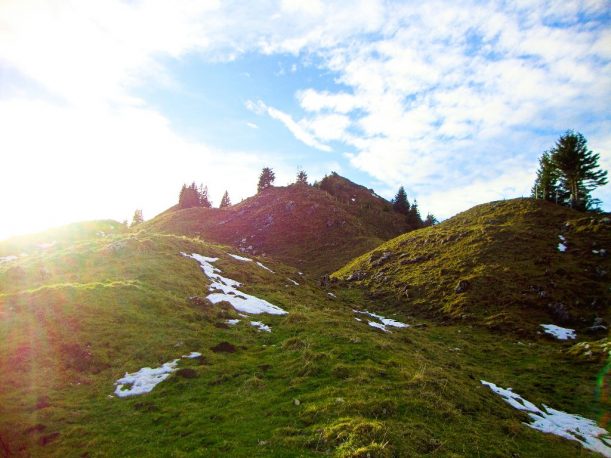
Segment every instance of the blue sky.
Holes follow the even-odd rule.
[[[149,218],[175,203],[182,182],[205,182],[216,202],[227,188],[234,202],[253,194],[260,168],[270,165],[276,172],[278,186],[291,182],[300,167],[314,180],[334,170],[390,199],[402,184],[411,200],[418,198],[421,210],[445,218],[479,203],[529,194],[539,157],[567,128],[583,132],[605,169],[611,168],[611,31],[608,1],[526,2],[305,1],[291,0],[247,2],[233,1],[55,1],[11,0],[0,3],[0,146],[3,175],[0,185],[1,200],[0,238],[78,220],[98,218],[129,219],[137,207]],[[611,194],[608,186],[596,192],[609,209]]]

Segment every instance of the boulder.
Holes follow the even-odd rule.
[[[382,253],[381,256],[374,260],[370,258],[370,262],[372,267],[376,267],[381,265],[387,261],[392,256],[392,252],[388,251]]]
[[[358,281],[362,280],[366,277],[366,273],[362,271],[358,270],[349,275],[346,279],[348,281]]]

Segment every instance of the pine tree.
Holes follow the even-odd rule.
[[[297,173],[296,184],[303,184],[307,185],[308,183],[307,179],[308,179],[307,173],[305,171],[301,170]]]
[[[422,226],[425,227],[432,226],[438,224],[439,222],[435,216],[433,214],[429,213],[428,212],[426,219],[423,221]]]
[[[142,210],[140,209],[136,209],[133,216],[131,226],[129,227],[134,227],[144,222],[143,217]]]
[[[558,173],[551,160],[550,152],[545,151],[539,160],[539,168],[535,182],[532,189],[532,197],[549,201],[555,201],[558,197],[559,190],[557,185],[558,179]]]
[[[186,201],[186,207],[184,208],[190,208],[199,206],[199,193],[196,185],[194,181],[187,188]]]
[[[408,215],[410,210],[410,205],[407,199],[407,196],[403,186],[401,186],[393,200],[392,199],[393,208],[395,211],[404,215]]]
[[[578,210],[586,210],[591,209],[595,202],[590,196],[590,192],[599,186],[607,184],[607,171],[599,169],[599,154],[593,152],[587,148],[587,141],[583,135],[569,130],[559,138],[551,152],[550,160],[553,166],[557,171],[560,188],[568,195],[568,199],[565,203]]]
[[[272,186],[275,179],[275,175],[272,169],[268,167],[263,168],[259,178],[259,181],[257,187],[257,192],[260,192],[265,189]]]
[[[186,208],[186,197],[187,189],[186,184],[183,184],[181,190],[179,194],[179,200],[178,205],[179,209]]]
[[[410,206],[409,211],[406,218],[407,223],[410,228],[415,229],[422,227],[423,223],[419,212],[418,205],[416,200],[414,200],[414,203]]]
[[[198,192],[198,205],[201,207],[209,208],[212,206],[208,196],[208,187],[203,185],[204,184],[200,184]]]
[[[219,208],[225,208],[231,206],[231,202],[228,193],[228,191],[226,190],[222,197]]]

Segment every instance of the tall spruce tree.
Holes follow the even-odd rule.
[[[225,208],[231,206],[231,202],[228,193],[228,191],[226,190],[222,197],[219,207],[220,208]]]
[[[410,228],[415,229],[422,227],[423,223],[419,211],[418,207],[417,200],[414,200],[414,203],[410,207],[406,219],[407,224]]]
[[[275,175],[272,169],[268,167],[264,167],[260,175],[257,187],[257,191],[260,192],[265,189],[272,186],[275,179]]]
[[[532,189],[532,197],[549,201],[555,201],[559,198],[558,179],[558,172],[552,162],[550,152],[545,151],[539,160],[539,170],[538,168],[536,179]]]
[[[403,186],[401,186],[398,191],[392,202],[394,210],[399,213],[406,215],[408,215],[410,210],[410,205],[405,191]]]
[[[200,184],[198,192],[198,205],[201,207],[209,208],[212,206],[208,196],[208,187],[202,184]]]
[[[179,198],[179,205],[178,205],[180,209],[190,208],[200,206],[201,202],[200,193],[194,181],[192,184],[188,186],[184,184],[180,191]]]
[[[550,161],[558,173],[559,187],[569,196],[563,203],[581,211],[592,209],[595,203],[590,194],[592,190],[607,183],[607,171],[599,168],[599,154],[593,152],[587,148],[587,141],[583,135],[569,130],[559,138],[551,152]]]
[[[180,209],[185,208],[186,208],[185,205],[186,198],[187,188],[186,184],[183,184],[179,194],[179,199],[178,206]]]

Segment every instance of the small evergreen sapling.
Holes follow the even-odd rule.
[[[141,209],[136,209],[133,216],[131,226],[129,227],[134,227],[144,222],[142,211]]]

